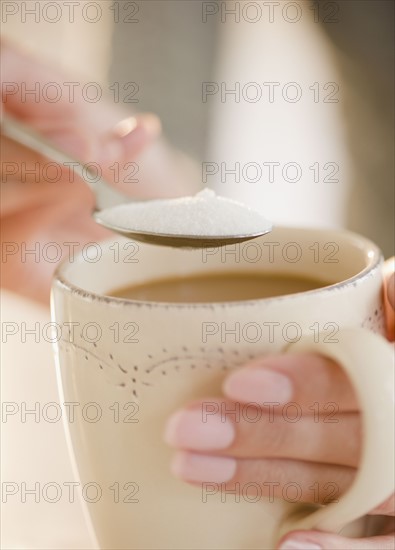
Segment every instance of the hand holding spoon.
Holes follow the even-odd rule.
[[[238,202],[218,196],[212,191],[206,189],[194,197],[187,197],[178,199],[137,201],[118,191],[100,176],[99,180],[96,174],[92,174],[93,184],[86,176],[89,169],[58,148],[30,127],[16,120],[11,116],[3,114],[1,126],[2,135],[56,162],[66,165],[70,163],[78,175],[84,180],[94,193],[96,206],[93,215],[95,221],[109,229],[132,239],[153,244],[177,247],[196,248],[219,246],[246,241],[270,232],[273,226],[262,215]]]

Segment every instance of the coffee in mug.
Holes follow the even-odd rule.
[[[179,303],[212,303],[252,300],[304,292],[327,286],[328,283],[307,277],[300,277],[277,273],[270,274],[263,272],[259,273],[237,272],[214,272],[205,274],[160,279],[156,279],[135,285],[131,285],[110,291],[109,296],[142,301]]]

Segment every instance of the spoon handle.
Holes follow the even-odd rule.
[[[94,193],[96,201],[96,211],[131,201],[131,198],[121,193],[112,187],[107,181],[102,178],[100,165],[96,164],[96,169],[94,172],[90,167],[86,166],[57,147],[29,126],[20,122],[8,114],[3,113],[1,120],[1,134],[15,142],[16,142],[33,151],[34,151],[55,162],[74,171],[77,175],[81,177]]]

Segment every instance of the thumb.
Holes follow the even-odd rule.
[[[96,139],[92,139],[88,131],[83,128],[72,125],[57,124],[52,127],[41,128],[42,134],[56,146],[72,157],[82,162],[86,162],[91,161],[98,156],[98,145]]]
[[[387,332],[387,336],[390,341],[395,341],[395,256],[385,262],[384,267],[384,301],[386,320]]]
[[[364,538],[347,538],[334,534],[317,531],[295,531],[283,538],[278,549],[281,550],[394,550],[394,534],[389,535]]]
[[[108,180],[111,166],[114,162],[126,162],[134,159],[152,142],[158,138],[161,130],[161,125],[158,117],[151,113],[142,113],[119,121],[110,131],[103,133],[98,133],[88,126],[79,125],[72,121],[68,124],[57,121],[49,121],[41,125],[40,131],[58,147],[76,159],[83,162],[96,162],[100,164]]]

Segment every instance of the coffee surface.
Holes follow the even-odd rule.
[[[214,273],[196,274],[180,277],[172,277],[153,280],[138,284],[124,287],[108,292],[109,296],[141,301],[182,303],[201,303],[252,300],[291,294],[313,290],[326,286],[328,283],[310,278],[284,274],[255,273],[245,272],[229,272],[225,273]]]

